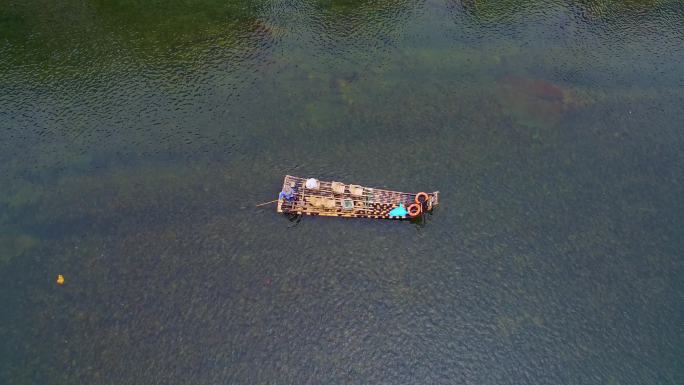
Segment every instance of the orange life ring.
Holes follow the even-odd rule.
[[[421,208],[420,204],[414,203],[409,206],[407,210],[410,217],[414,217],[418,216],[421,212]]]
[[[426,202],[429,200],[429,196],[427,193],[423,192],[419,192],[415,197],[415,203],[420,205],[424,202]],[[422,197],[420,196],[424,196],[424,201],[420,201],[419,197]]]

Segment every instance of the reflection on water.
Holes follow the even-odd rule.
[[[162,6],[148,2],[103,0],[52,2],[33,0],[0,7],[0,269],[0,293],[1,383],[357,383],[681,383],[680,315],[682,196],[684,9],[680,1],[316,1],[170,1]],[[441,190],[442,205],[424,227],[405,223],[306,218],[295,227],[271,208],[255,209],[253,204],[272,199],[286,173],[409,191]],[[64,286],[54,284],[57,273],[65,276]]]

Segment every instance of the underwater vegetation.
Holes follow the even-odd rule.
[[[679,383],[680,354],[677,345],[681,284],[684,140],[682,136],[682,3],[678,1],[228,1],[198,0],[165,2],[97,0],[52,2],[31,0],[0,4],[0,274],[0,340],[0,384],[90,383],[419,383]],[[442,203],[424,225],[307,218],[296,224],[254,204],[275,199],[285,173],[406,191],[442,191]]]
[[[0,237],[0,267],[10,262],[14,258],[21,255],[30,250],[36,247],[39,243],[39,239],[28,235],[23,234],[19,235],[4,235]]]

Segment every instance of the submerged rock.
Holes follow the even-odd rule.
[[[514,118],[517,123],[529,126],[541,126],[552,125],[558,122],[569,112],[574,110],[578,105],[570,91],[548,80],[508,75],[498,80],[501,90],[501,99],[504,110]]]
[[[547,80],[522,77],[510,75],[505,75],[499,82],[504,86],[510,88],[510,90],[521,95],[546,101],[563,103],[565,99],[565,91],[559,86]]]

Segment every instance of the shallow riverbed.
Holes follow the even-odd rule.
[[[682,339],[684,196],[684,7],[679,0],[610,1],[171,1],[163,5],[137,0],[29,1],[0,5],[0,308],[0,384],[336,384],[683,384]],[[420,226],[408,222],[306,218],[297,223],[255,204],[276,198],[285,173],[404,191],[441,191],[441,206]],[[62,287],[54,283],[57,273],[66,277]]]

